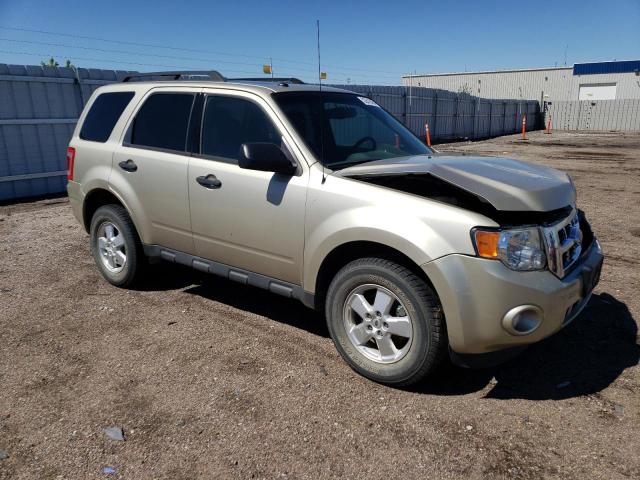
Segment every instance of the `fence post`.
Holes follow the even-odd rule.
[[[501,135],[504,135],[506,132],[506,112],[507,104],[506,102],[502,102],[503,106],[503,123],[501,133]]]
[[[581,117],[582,103],[584,102],[579,100],[578,103],[578,109],[576,126],[576,130],[581,130]]]
[[[459,110],[460,100],[460,94],[456,94],[456,104],[454,116],[454,125],[453,134],[454,138],[458,138],[459,137],[458,133]]]
[[[489,122],[489,127],[488,136],[491,137],[493,133],[492,131],[493,113],[493,108],[494,102],[490,100],[489,101],[490,105]]]
[[[478,121],[480,102],[480,98],[476,96],[476,103],[474,111],[473,122],[474,120],[473,133],[473,138],[474,140],[478,138],[477,131],[478,125]]]
[[[404,90],[402,95],[403,99],[403,113],[404,125],[408,127],[407,128],[411,129],[411,128],[408,122],[408,111],[407,98],[406,87],[404,87]]]
[[[83,109],[85,107],[86,101],[82,87],[82,83],[80,77],[78,69],[74,66],[70,67],[74,73],[76,82],[78,86],[81,100],[82,104]]]
[[[438,112],[437,114],[438,108],[438,99],[437,92],[434,92],[434,110],[432,126],[433,124],[432,132],[433,130],[434,139],[438,139],[437,132],[437,120]]]

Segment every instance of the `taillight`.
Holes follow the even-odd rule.
[[[74,173],[74,165],[76,149],[72,147],[68,147],[67,150],[67,177],[69,181],[73,181]]]

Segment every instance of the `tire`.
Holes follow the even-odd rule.
[[[142,275],[145,259],[140,240],[134,225],[127,211],[120,205],[110,204],[98,208],[92,217],[90,229],[90,242],[91,252],[102,275],[111,284],[118,287],[128,287],[134,284]],[[124,261],[118,253],[124,254]],[[104,240],[108,240],[109,244],[105,245]]]
[[[431,287],[422,279],[406,268],[391,261],[377,258],[364,258],[353,261],[340,270],[332,280],[327,293],[325,311],[329,331],[338,351],[346,362],[358,373],[377,382],[399,387],[409,386],[418,382],[434,371],[446,353],[448,342],[441,304]],[[388,313],[375,307],[388,308]],[[373,338],[366,340],[371,333]]]

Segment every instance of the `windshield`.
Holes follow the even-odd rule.
[[[365,97],[347,93],[312,92],[287,92],[274,94],[274,98],[299,135],[318,159],[322,159],[326,167],[335,170],[362,163],[389,158],[428,154],[433,152],[397,120],[374,102]],[[321,143],[321,133],[325,139]]]

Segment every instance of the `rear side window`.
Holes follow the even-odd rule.
[[[106,142],[110,135],[116,123],[124,110],[134,96],[134,92],[112,92],[100,94],[93,103],[85,119],[80,132],[80,138],[84,140],[99,142]]]
[[[189,120],[192,106],[195,95],[190,93],[157,93],[150,96],[140,109],[132,125],[130,144],[137,146],[178,151],[185,151]]]
[[[207,96],[202,128],[201,154],[208,156],[222,157],[234,161],[238,159],[241,143],[266,142],[281,145],[281,137],[276,128],[263,110],[253,102],[241,98],[222,96]]]

